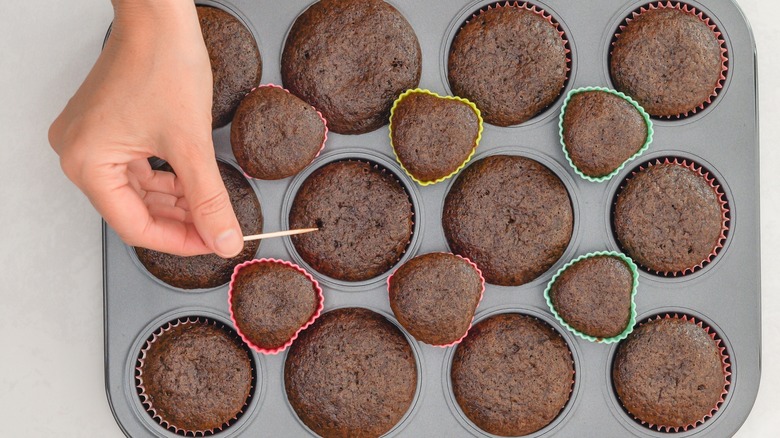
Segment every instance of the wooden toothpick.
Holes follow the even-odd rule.
[[[246,236],[242,239],[245,241],[252,241],[273,238],[309,233],[314,232],[320,230],[317,228],[310,228],[308,229],[300,229],[268,233],[250,236]]]

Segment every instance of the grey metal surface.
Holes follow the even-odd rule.
[[[655,140],[647,154],[608,183],[596,184],[579,179],[566,162],[558,142],[557,124],[562,98],[538,117],[516,128],[499,128],[488,125],[474,161],[489,154],[506,153],[530,156],[551,168],[567,185],[575,210],[575,229],[571,244],[559,262],[539,279],[520,287],[488,286],[476,317],[480,319],[500,311],[519,311],[546,320],[559,330],[570,345],[576,362],[576,381],[572,397],[562,414],[548,427],[531,436],[661,437],[668,434],[650,430],[631,419],[621,408],[613,390],[609,373],[616,346],[592,344],[569,334],[553,320],[543,300],[543,289],[556,270],[578,255],[597,250],[619,250],[610,227],[610,205],[620,182],[636,165],[650,158],[672,156],[692,159],[712,171],[724,189],[731,209],[730,231],[724,248],[714,261],[699,272],[680,278],[662,278],[642,271],[637,299],[638,321],[659,313],[680,312],[700,318],[715,329],[724,342],[731,361],[731,387],[722,408],[707,423],[677,436],[724,437],[733,435],[746,419],[757,395],[760,373],[759,155],[755,45],[746,20],[732,0],[687,1],[710,16],[723,32],[729,52],[729,69],[725,87],[712,105],[695,116],[679,121],[655,121]],[[120,427],[132,437],[174,437],[146,414],[134,389],[133,369],[140,347],[152,331],[172,319],[189,316],[207,316],[229,324],[226,286],[202,292],[178,291],[151,277],[112,230],[104,228],[105,376],[109,402]],[[448,249],[441,225],[442,202],[453,180],[430,187],[417,187],[394,162],[386,128],[361,136],[331,135],[324,154],[300,176],[277,182],[251,182],[261,200],[267,232],[285,228],[291,198],[305,175],[324,163],[341,158],[368,159],[388,167],[405,183],[417,205],[417,235],[407,256]],[[647,2],[547,0],[532,2],[550,12],[562,25],[573,50],[573,67],[567,89],[591,85],[612,86],[607,69],[608,48],[616,28],[630,12]],[[448,377],[453,348],[441,349],[414,342],[421,374],[418,396],[412,410],[388,436],[487,436],[465,418],[452,398]],[[446,54],[455,32],[466,17],[491,1],[391,0],[415,28],[423,50],[423,72],[420,87],[450,94],[446,76]],[[266,357],[255,355],[259,383],[250,407],[236,424],[216,436],[312,436],[288,405],[283,385],[284,354]],[[245,20],[257,39],[264,61],[263,83],[280,83],[280,57],[288,29],[311,1],[225,0],[200,2],[224,8]],[[386,276],[354,286],[331,280],[311,271],[324,287],[326,310],[351,306],[367,307],[392,317],[385,287]],[[288,259],[305,266],[287,238],[263,242],[257,256]],[[218,157],[233,164],[227,127],[214,132]]]

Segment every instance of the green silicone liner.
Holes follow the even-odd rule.
[[[626,338],[634,329],[637,316],[635,298],[637,293],[639,276],[637,266],[632,259],[621,253],[613,251],[599,251],[580,256],[563,266],[552,278],[544,292],[545,300],[553,315],[560,323],[570,331],[579,337],[588,341],[609,344],[618,342]],[[557,312],[554,307],[550,297],[550,292],[555,282],[562,273],[575,264],[583,260],[599,256],[607,256],[619,259],[626,263],[631,271],[633,280],[631,297],[630,316],[626,329],[620,334],[614,337],[601,339],[583,333],[578,331],[569,325]]]
[[[396,100],[391,109],[389,132],[391,146],[396,160],[408,176],[421,186],[427,186],[436,184],[444,181],[459,173],[471,160],[475,154],[481,140],[484,129],[484,121],[481,112],[474,103],[464,98],[453,96],[442,96],[429,90],[417,88],[408,90],[400,95]],[[477,115],[479,128],[474,147],[469,155],[461,165],[451,173],[441,178],[431,181],[422,181],[418,179],[405,167],[397,153],[393,141],[393,117],[398,106],[402,100],[412,94],[427,94],[435,97],[441,99],[458,101],[470,107]]]
[[[568,94],[564,102],[559,119],[559,133],[560,143],[567,161],[579,176],[588,181],[598,183],[604,182],[609,180],[618,174],[630,162],[636,159],[646,152],[653,141],[654,132],[653,123],[649,115],[638,102],[621,92],[612,89],[601,87],[585,87],[572,90]],[[645,143],[634,155],[624,162],[616,169],[608,175],[600,177],[592,177],[585,174],[574,164],[568,152],[564,139],[564,131],[563,124],[566,110],[573,96],[581,93],[595,91],[604,92],[615,95],[627,101],[639,111],[643,118],[647,126],[647,137]]]

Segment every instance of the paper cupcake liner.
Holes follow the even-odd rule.
[[[322,113],[313,106],[309,105],[315,110],[322,122],[325,129],[322,144],[319,150],[312,160],[308,163],[310,164],[324,151],[328,138],[329,130],[327,121]],[[290,91],[283,87],[275,84],[269,83],[270,84],[265,84],[255,87],[248,93],[244,96],[247,97],[258,89],[267,88],[275,88],[280,89],[294,96]],[[239,164],[239,166],[247,179],[254,180],[263,181],[262,179],[254,177],[246,172]]]
[[[323,291],[319,284],[313,276],[301,267],[288,261],[264,258],[245,262],[235,267],[229,284],[228,299],[229,311],[231,320],[238,334],[244,343],[256,352],[266,355],[276,355],[284,351],[293,344],[301,332],[313,324],[320,316],[324,307],[324,298]],[[304,274],[309,281],[311,281],[317,296],[318,305],[315,311],[306,323],[299,328],[292,337],[281,346],[271,349],[264,348],[259,346],[254,343],[244,334],[240,325],[236,320],[234,313],[233,300],[235,283],[241,270],[253,264],[269,263],[280,264],[294,269]]]
[[[648,268],[639,264],[643,269],[654,274],[667,277],[671,276],[674,277],[688,275],[698,271],[711,262],[719,254],[725,243],[729,229],[730,217],[730,210],[723,190],[714,176],[712,176],[701,166],[691,160],[681,159],[672,157],[662,158],[656,159],[641,165],[628,176],[619,187],[613,206],[613,221],[614,219],[614,210],[617,200],[629,181],[639,173],[655,165],[665,165],[672,164],[686,168],[694,172],[706,180],[717,196],[719,204],[721,205],[721,232],[715,245],[710,253],[704,260],[693,266],[680,271],[659,271]]]
[[[703,102],[691,111],[671,116],[659,116],[659,118],[668,119],[676,118],[681,119],[689,116],[705,109],[717,97],[725,82],[728,69],[728,51],[722,33],[709,17],[694,7],[678,1],[659,1],[647,4],[641,7],[624,20],[615,34],[612,45],[613,46],[630,22],[634,21],[637,17],[648,10],[665,9],[676,9],[698,18],[711,29],[719,43],[721,54],[721,73],[718,82],[709,97]]]
[[[400,95],[395,101],[391,109],[390,116],[389,133],[391,146],[396,160],[408,176],[421,186],[427,186],[436,184],[444,181],[456,175],[468,164],[475,154],[481,140],[484,129],[484,121],[481,112],[475,104],[467,99],[455,96],[442,96],[429,90],[417,88],[408,90]],[[478,134],[476,138],[474,146],[468,156],[454,171],[447,175],[432,181],[423,181],[417,178],[405,167],[396,150],[393,138],[393,119],[397,108],[402,100],[412,94],[425,94],[433,96],[440,99],[451,100],[463,103],[470,107],[478,117]]]
[[[637,316],[635,299],[638,289],[639,276],[638,272],[638,268],[631,258],[621,253],[613,251],[600,251],[582,255],[564,265],[552,278],[544,291],[544,298],[552,314],[559,323],[575,335],[587,341],[608,344],[616,343],[626,338],[633,331],[636,324],[636,316]],[[554,307],[550,293],[557,279],[568,269],[579,262],[587,259],[600,256],[606,256],[619,259],[625,263],[630,269],[632,276],[632,288],[629,320],[627,326],[619,335],[608,338],[598,338],[581,332],[570,326]]]
[[[143,377],[143,369],[147,353],[153,344],[165,333],[172,329],[182,325],[197,324],[206,324],[213,325],[235,336],[230,329],[221,323],[204,317],[189,317],[178,319],[167,323],[153,332],[153,333],[145,343],[138,356],[135,371],[136,389],[142,404],[155,421],[166,429],[178,435],[189,436],[209,436],[222,431],[232,426],[244,413],[254,395],[255,385],[255,373],[254,362],[248,353],[252,370],[252,383],[249,394],[243,408],[232,418],[227,422],[219,427],[211,429],[201,430],[195,430],[183,429],[171,423],[158,414],[151,401],[149,396],[146,392]],[[240,340],[236,337],[236,341]]]
[[[469,259],[456,254],[440,252],[437,254],[453,255],[463,260],[473,267],[479,275],[481,286],[480,294],[476,308],[479,308],[483,298],[486,286],[486,281],[481,271],[476,264]],[[454,346],[462,342],[467,337],[469,332],[473,326],[476,315],[476,311],[474,316],[473,316],[468,328],[464,334],[457,340],[447,344],[427,344],[434,346],[432,347],[446,348]],[[397,272],[401,267],[398,267],[387,279],[386,283],[389,295],[392,280]]]
[[[644,421],[629,413],[636,421],[649,428],[662,432],[673,433],[690,430],[702,424],[708,419],[714,416],[725,401],[725,398],[728,393],[731,384],[730,357],[726,352],[721,339],[713,329],[701,321],[697,321],[693,316],[674,314],[668,314],[652,317],[639,324],[640,326],[653,321],[664,319],[678,319],[698,326],[705,330],[711,339],[715,342],[721,357],[722,370],[724,375],[724,384],[720,398],[716,404],[711,410],[700,419],[691,424],[680,427],[676,426],[657,425]],[[629,411],[624,406],[625,412]]]
[[[653,141],[654,131],[653,124],[650,116],[639,103],[629,96],[621,92],[607,88],[601,87],[585,87],[572,90],[568,94],[564,102],[559,119],[559,132],[560,142],[566,159],[569,164],[580,177],[590,182],[600,183],[608,181],[621,172],[628,163],[638,158],[648,150]],[[566,146],[564,138],[564,119],[567,108],[572,98],[579,93],[597,91],[609,93],[619,97],[630,103],[641,115],[644,120],[647,127],[647,137],[643,146],[633,155],[611,173],[605,176],[599,177],[592,177],[585,174],[578,168],[572,160]]]

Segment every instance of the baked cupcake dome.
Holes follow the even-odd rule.
[[[324,146],[327,136],[326,122],[316,109],[280,87],[272,86],[262,86],[255,89],[241,101],[231,126],[231,147],[238,163],[249,176],[264,180],[276,180],[286,178],[297,174],[313,161]]]
[[[472,101],[479,107],[488,123],[502,127],[520,124],[532,118],[549,106],[561,95],[568,78],[569,63],[567,43],[559,27],[548,14],[524,3],[508,3],[493,6],[480,10],[461,27],[451,45],[448,61],[448,77],[450,86],[454,94]]]
[[[722,248],[728,227],[728,208],[723,194],[716,181],[698,165],[675,159],[658,159],[637,168],[618,191],[613,210],[613,228],[618,244],[638,264],[651,272],[661,275],[684,275],[699,269],[711,261]]]
[[[691,429],[713,415],[723,401],[729,384],[729,360],[714,332],[692,318],[666,315],[649,320],[637,327],[631,335],[619,345],[612,367],[613,384],[620,401],[629,414],[647,426],[669,432]]]
[[[214,254],[189,257],[181,257],[142,248],[135,248],[138,259],[151,275],[171,286],[182,289],[208,289],[217,287],[228,283],[235,266],[252,259],[259,249],[260,241],[245,242],[244,248],[238,256],[230,259],[224,259]],[[261,206],[256,194],[244,176],[232,166],[218,161],[218,167],[242,231],[244,235],[253,235],[263,233],[263,216]],[[166,164],[161,170],[171,171],[171,167]]]
[[[316,271],[334,279],[352,282],[366,281],[388,272],[402,257],[411,242],[414,225],[414,207],[405,188],[392,172],[372,163],[360,161],[337,161],[325,165],[312,173],[303,183],[296,194],[289,213],[289,225],[291,229],[306,228],[320,228],[317,232],[292,237],[292,243],[303,260]]]
[[[484,291],[484,280],[476,265],[461,257],[447,253],[430,253],[410,260],[396,270],[392,276],[388,278],[388,289],[391,308],[399,323],[413,336],[418,340],[435,346],[449,346],[462,340],[467,334]]]
[[[214,84],[212,112],[212,126],[217,128],[227,125],[231,120],[243,97],[254,87],[260,84],[262,75],[262,59],[252,33],[234,16],[218,8],[205,6],[197,6],[197,11],[204,40],[210,59]]]
[[[186,318],[169,323],[157,330],[145,344],[139,356],[136,371],[136,384],[141,401],[151,416],[164,427],[181,435],[192,436],[211,434],[224,429],[235,422],[247,406],[252,395],[255,377],[253,359],[236,334],[220,323],[204,318]]]
[[[473,326],[469,335],[456,347],[450,373],[454,397],[465,416],[486,433],[501,436],[524,436],[539,431],[553,422],[568,403],[574,382],[574,365],[571,352],[566,342],[550,325],[526,315],[508,313],[494,316],[481,321]]]
[[[393,101],[405,90],[417,87],[420,80],[422,63],[420,46],[415,33],[408,21],[391,5],[381,0],[321,0],[310,7],[297,19],[288,36],[282,56],[282,79],[286,88],[322,112],[334,132],[342,134],[360,134],[373,131],[387,124]]]
[[[719,33],[709,19],[699,15],[698,11],[684,4],[659,2],[650,4],[628,18],[618,31],[610,58],[610,72],[615,88],[633,97],[653,116],[662,117],[684,116],[703,108],[722,86],[726,69],[726,47]]]
[[[460,174],[445,199],[442,223],[446,239],[453,253],[466,257],[477,264],[488,283],[505,286],[519,286],[533,281],[553,266],[563,255],[571,240],[574,224],[572,203],[567,190],[563,183],[550,169],[531,159],[518,156],[496,155],[487,157],[473,163]]]
[[[325,313],[308,329],[304,331],[292,346],[285,361],[284,382],[288,401],[303,423],[317,434],[324,437],[347,436],[379,437],[392,429],[404,416],[411,406],[416,394],[418,374],[417,365],[413,350],[400,330],[381,315],[366,309],[356,308],[343,308]]]

